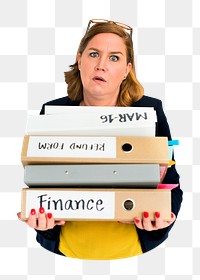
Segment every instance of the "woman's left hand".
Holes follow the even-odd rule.
[[[141,219],[136,217],[135,219],[134,217],[134,221],[129,221],[125,222],[120,221],[121,223],[125,223],[134,224],[140,229],[144,230],[149,231],[157,230],[165,228],[171,225],[176,219],[176,217],[174,213],[171,213],[171,220],[167,221],[168,220],[163,220],[159,212],[155,212],[155,221],[151,221],[148,212],[144,212],[143,214],[143,218]]]

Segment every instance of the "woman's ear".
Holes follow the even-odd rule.
[[[126,73],[125,76],[127,76],[131,70],[132,68],[132,63],[129,62],[127,65],[126,69]]]
[[[77,55],[78,68],[80,71],[81,65],[81,54],[79,52]]]

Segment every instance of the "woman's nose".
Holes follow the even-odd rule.
[[[105,71],[106,69],[106,64],[105,59],[101,58],[100,60],[99,58],[97,65],[96,66],[96,70],[99,71]]]
[[[101,71],[105,71],[104,67],[100,66],[102,67],[98,66],[97,65],[96,70]]]
[[[96,69],[99,70],[104,70],[104,67],[100,66],[97,66]]]

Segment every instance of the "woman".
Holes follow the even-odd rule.
[[[82,39],[78,50],[75,64],[71,66],[71,70],[65,73],[65,80],[68,85],[68,96],[51,101],[43,105],[41,112],[44,115],[45,105],[80,106],[122,106],[145,107],[152,107],[156,110],[158,122],[156,128],[156,136],[166,136],[171,139],[169,127],[163,110],[161,101],[157,99],[148,97],[143,94],[143,89],[139,82],[137,81],[134,68],[134,56],[131,36],[132,32],[132,28],[126,25],[120,23],[103,20],[90,20],[85,36]],[[37,231],[37,241],[45,248],[56,253],[71,257],[85,259],[115,259],[135,256],[148,251],[156,247],[166,239],[179,211],[182,200],[182,192],[179,186],[172,190],[172,221],[167,221],[163,220],[159,212],[155,212],[155,222],[151,222],[148,212],[144,212],[143,219],[136,218],[130,223],[94,221],[69,221],[65,223],[64,221],[56,222],[51,213],[45,213],[43,208],[39,208],[38,221],[36,219],[36,212],[33,208],[26,223]],[[174,166],[168,169],[163,183],[179,184],[179,177]]]

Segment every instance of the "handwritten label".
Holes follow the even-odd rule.
[[[27,152],[27,156],[32,157],[58,157],[79,158],[77,157],[84,158],[116,158],[116,137],[69,137],[47,136],[30,136],[28,146]]]
[[[100,118],[107,118],[107,120],[118,120],[120,122],[146,120],[152,121],[156,121],[157,117],[156,112],[153,107],[117,107],[103,106],[99,107],[91,106],[55,106],[47,105],[49,106],[45,106],[45,113],[46,115],[50,114],[62,114],[73,115],[77,115],[77,113],[83,115],[95,116],[97,115],[102,117]]]
[[[55,218],[66,218],[99,219],[114,219],[115,197],[115,193],[113,192],[82,191],[66,191],[48,190],[35,190],[28,189],[26,192],[26,201],[25,214],[27,218],[32,208],[37,209],[43,206],[46,212],[51,212]]]
[[[111,114],[105,115],[101,115],[100,118],[102,121],[102,123],[112,123],[118,121],[116,122],[122,123],[138,121],[145,120],[149,121],[148,115],[147,112],[142,113],[144,114],[139,113],[135,112],[137,113],[127,114],[129,113],[115,115]]]

